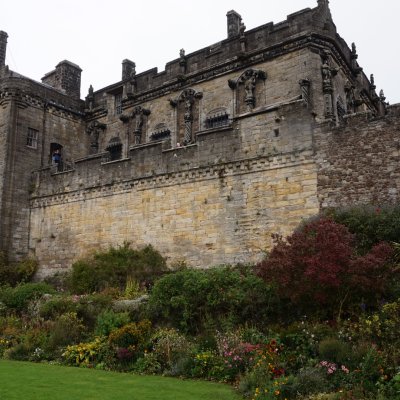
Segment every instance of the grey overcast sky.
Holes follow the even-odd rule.
[[[83,69],[81,95],[85,98],[90,83],[96,90],[121,80],[121,61],[126,58],[135,61],[137,73],[156,67],[160,71],[164,70],[165,63],[178,57],[180,48],[184,48],[187,54],[226,38],[226,12],[233,9],[241,15],[248,30],[271,21],[277,23],[285,19],[287,15],[304,8],[317,6],[316,0],[164,0],[141,1],[129,0],[0,0],[0,29],[9,34],[6,62],[11,69],[38,81],[61,61],[66,59],[77,64]],[[400,102],[400,55],[398,42],[400,35],[400,0],[330,0],[330,8],[339,33],[349,45],[355,41],[359,57],[359,63],[367,75],[374,74],[377,90],[383,89],[390,104]]]

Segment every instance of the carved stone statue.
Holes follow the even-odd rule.
[[[91,84],[89,87],[88,94],[86,98],[86,107],[90,110],[92,110],[94,107],[94,92],[93,87]]]
[[[95,154],[98,152],[99,144],[99,138],[100,132],[106,129],[106,125],[98,122],[99,121],[93,121],[87,126],[86,131],[87,133],[90,137],[90,149],[89,153],[91,154]]]
[[[254,74],[250,77],[250,78],[246,80],[244,87],[246,96],[245,97],[245,102],[248,108],[248,111],[251,111],[254,107],[255,103],[255,99],[254,92],[256,85],[256,78]]]
[[[193,119],[192,110],[193,98],[192,100],[190,97],[185,100],[185,106],[184,121],[185,125],[184,138],[184,144],[186,145],[191,143],[192,141],[192,123]]]

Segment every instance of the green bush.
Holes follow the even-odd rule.
[[[153,350],[153,354],[156,358],[162,368],[167,370],[169,373],[174,370],[179,369],[176,367],[182,359],[187,359],[191,354],[193,346],[186,337],[174,329],[169,328],[160,328],[152,335],[151,340]]]
[[[275,299],[273,290],[260,279],[247,270],[238,270],[231,267],[217,267],[207,270],[184,270],[164,276],[156,282],[149,296],[149,313],[155,321],[164,321],[185,333],[197,333],[210,326],[214,329],[222,329],[228,320],[230,327],[247,323],[257,326],[261,321],[265,324],[272,314]]]
[[[78,308],[78,304],[69,297],[63,296],[54,296],[49,299],[41,303],[39,307],[39,315],[44,318],[49,320],[54,319],[68,312],[76,312]]]
[[[108,287],[118,287],[122,290],[125,289],[128,277],[133,280],[143,283],[147,283],[152,281],[166,271],[166,263],[164,258],[150,245],[138,250],[131,249],[127,243],[117,248],[111,247],[108,251],[98,252],[87,259],[78,261],[73,264],[70,279],[70,285],[71,291],[78,294],[98,292]]]
[[[335,363],[342,364],[347,364],[350,358],[351,354],[351,346],[348,344],[341,341],[335,338],[326,338],[320,342],[318,347],[319,355],[321,360],[327,360]]]
[[[10,264],[7,262],[7,258],[4,252],[0,252],[0,285],[8,284],[14,286],[20,283],[29,282],[32,278],[36,271],[38,266],[38,262],[33,259],[25,259],[18,262]]]
[[[8,308],[21,313],[21,312],[26,311],[29,302],[40,298],[45,294],[54,294],[55,292],[52,287],[45,283],[26,283],[18,285],[14,288],[7,286],[0,288],[0,301]]]
[[[151,329],[151,322],[147,320],[144,320],[137,323],[131,323],[119,328],[112,331],[109,336],[109,343],[113,346],[117,348],[123,348],[127,349],[129,348],[135,351],[142,350],[144,345],[147,343],[150,337]]]
[[[95,334],[101,336],[107,336],[114,330],[128,324],[130,321],[129,314],[126,312],[122,312],[118,313],[111,310],[103,310],[97,317],[96,325],[95,330]]]
[[[375,245],[382,241],[389,242],[398,242],[400,237],[400,205],[378,207],[370,205],[328,210],[327,214],[337,222],[346,226],[350,232],[356,235],[356,241],[358,249],[362,253],[366,253]]]
[[[54,322],[48,344],[49,349],[56,349],[62,347],[80,342],[82,339],[86,329],[82,321],[75,312],[69,312],[58,317]]]

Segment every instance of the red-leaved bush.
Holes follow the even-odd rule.
[[[285,240],[280,237],[275,237],[276,244],[267,258],[256,266],[256,273],[267,282],[276,285],[281,298],[285,298],[298,305],[314,304],[332,309],[341,309],[344,304],[352,302],[375,298],[385,293],[387,285],[395,270],[388,262],[393,252],[392,248],[389,244],[382,242],[373,247],[370,252],[363,256],[356,256],[354,237],[344,225],[339,224],[328,218],[320,218],[305,225],[295,232]]]

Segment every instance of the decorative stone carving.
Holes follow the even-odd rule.
[[[301,97],[304,101],[307,107],[309,107],[311,104],[311,91],[310,93],[311,82],[310,80],[306,78],[307,79],[301,79],[299,82],[301,90]]]
[[[334,119],[333,106],[333,102],[332,98],[333,90],[332,77],[336,75],[338,71],[338,69],[331,67],[330,62],[329,55],[328,51],[322,54],[322,64],[321,68],[322,78],[322,86],[324,96],[325,104],[325,119]]]
[[[134,130],[133,128],[134,139],[133,144],[142,144],[142,136],[144,121],[144,116],[150,115],[151,111],[147,109],[142,108],[141,106],[136,106],[130,114],[122,114],[119,119],[124,123],[128,123],[134,119],[135,121]],[[129,124],[128,126],[128,136],[129,134]]]
[[[134,137],[134,144],[140,144],[142,141],[142,133],[144,120],[144,116],[146,116],[150,115],[150,110],[145,109],[140,106],[137,106],[133,111],[132,116],[133,116],[135,120]]]
[[[266,75],[264,71],[253,69],[248,69],[240,76],[236,82],[232,81],[233,80],[228,81],[228,85],[229,85],[231,89],[234,89],[241,85],[243,85],[245,93],[244,101],[247,107],[247,111],[252,111],[256,105],[256,99],[255,90],[258,80],[266,80]]]
[[[341,96],[338,96],[336,104],[336,109],[338,120],[338,121],[340,124],[344,124],[345,120],[344,118],[346,114],[346,111],[343,100],[342,100]]]
[[[195,139],[193,135],[193,124],[195,116],[194,113],[199,113],[195,109],[195,105],[196,101],[202,98],[202,93],[196,91],[192,89],[185,89],[181,94],[177,100],[170,99],[169,101],[172,107],[178,108],[178,126],[180,125],[179,120],[183,122],[183,145],[186,145],[194,143]]]
[[[353,72],[357,75],[362,71],[362,68],[359,66],[357,61],[358,57],[358,56],[355,43],[353,42],[351,46],[351,64]]]
[[[94,90],[92,85],[89,86],[88,94],[86,97],[85,101],[86,103],[86,108],[90,111],[92,111],[94,107]]]
[[[180,51],[180,57],[179,64],[181,69],[181,73],[185,74],[186,73],[187,61],[185,55],[185,50],[182,48]]]
[[[106,129],[106,125],[97,121],[94,121],[90,122],[86,129],[86,133],[90,136],[90,149],[89,153],[92,154],[96,154],[98,153],[99,143],[99,137],[100,133]]]

